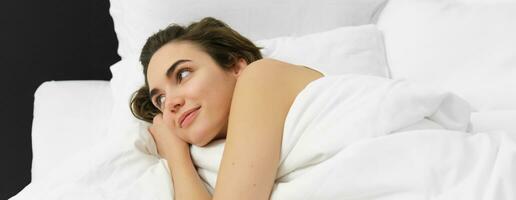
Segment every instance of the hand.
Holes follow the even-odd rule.
[[[161,157],[165,157],[171,153],[170,151],[173,151],[178,148],[189,148],[189,144],[183,140],[174,133],[171,130],[163,120],[162,114],[157,114],[153,119],[152,125],[148,129],[152,136],[155,142],[157,147],[158,153]]]

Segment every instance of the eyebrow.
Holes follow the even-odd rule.
[[[191,61],[192,60],[185,59],[181,59],[175,62],[167,69],[166,74],[165,72],[166,77],[168,77],[174,72],[177,67],[178,66],[182,63]],[[155,88],[150,91],[150,98],[152,102],[152,98],[159,92],[159,89]]]

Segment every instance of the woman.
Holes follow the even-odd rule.
[[[212,199],[198,175],[190,157],[189,144],[203,146],[217,139],[225,138],[226,142],[213,198],[226,200],[235,199],[269,199],[274,183],[279,162],[284,123],[288,112],[296,96],[311,82],[324,76],[319,72],[308,68],[270,59],[262,59],[259,49],[250,41],[219,20],[209,17],[185,27],[174,25],[160,31],[149,38],[142,50],[140,61],[144,67],[145,85],[136,92],[131,102],[132,113],[138,118],[152,123],[149,129],[156,143],[159,155],[167,160],[174,184],[174,194],[176,200]]]

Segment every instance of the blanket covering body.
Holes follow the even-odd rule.
[[[516,138],[504,132],[470,133],[470,117],[471,109],[468,103],[451,93],[424,87],[405,80],[393,80],[380,77],[350,74],[323,77],[310,83],[296,98],[287,116],[285,123],[281,152],[281,159],[276,181],[271,198],[275,200],[294,199],[333,200],[337,199],[362,200],[368,199],[389,200],[448,199],[452,200],[463,199],[473,200],[478,199],[516,199]],[[192,147],[192,155],[198,167],[199,173],[212,191],[216,181],[217,172],[223,149],[223,140],[216,142],[205,148]]]
[[[337,199],[356,200],[375,199],[379,200],[458,199],[493,199],[502,200],[516,199],[516,137],[503,131],[484,133],[470,133],[470,108],[468,103],[451,93],[426,88],[404,80],[393,80],[372,76],[348,74],[322,77],[310,83],[299,93],[290,109],[285,122],[281,152],[281,160],[271,198],[275,200],[296,199],[333,200]],[[44,182],[32,182],[13,199],[172,199],[173,193],[166,160],[156,158],[155,146],[149,134],[139,133],[127,140],[117,140],[117,134],[112,134],[102,143],[66,162],[47,176]],[[199,173],[209,191],[213,192],[224,145],[224,140],[217,140],[204,147],[191,146],[191,154]],[[132,129],[145,129],[140,126]]]

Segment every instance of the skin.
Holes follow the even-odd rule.
[[[233,71],[225,71],[220,67],[216,63],[210,56],[194,44],[187,42],[176,42],[166,44],[153,55],[150,61],[147,76],[149,88],[158,88],[164,90],[157,95],[165,95],[166,100],[164,104],[168,107],[172,108],[165,111],[162,116],[164,121],[169,128],[180,138],[188,143],[200,146],[208,144],[212,139],[226,138],[228,118],[233,91],[238,77],[242,69],[246,67],[247,63],[242,58]],[[181,128],[177,122],[181,114],[189,109],[200,106],[201,107],[194,123],[187,127]],[[165,75],[166,70],[176,61],[181,59],[187,59],[193,61],[180,64],[168,79]],[[177,76],[183,77],[179,83]],[[188,70],[177,73],[183,69]]]
[[[223,71],[208,55],[190,42],[168,43],[155,53],[151,59],[147,76],[150,88],[159,88],[166,95],[163,114],[157,115],[149,129],[157,145],[159,154],[168,161],[174,186],[174,198],[178,200],[215,199],[231,200],[236,199],[269,199],[271,194],[279,163],[284,122],[291,105],[298,94],[308,83],[323,76],[318,72],[310,69],[271,59],[264,59],[248,64],[241,58],[233,70]],[[193,164],[190,155],[189,144],[203,146],[217,138],[225,138],[226,142],[213,197],[208,193]],[[193,73],[185,73],[183,81],[176,85],[176,71],[169,79],[164,74],[170,65],[179,59],[192,59]],[[201,105],[201,110],[191,125],[181,128],[174,123],[183,111]]]

